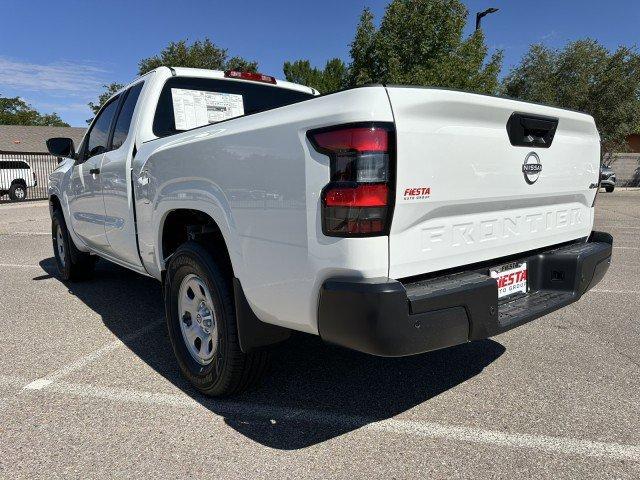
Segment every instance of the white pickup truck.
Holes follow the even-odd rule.
[[[97,256],[163,282],[168,332],[181,370],[196,387],[210,395],[232,395],[254,384],[264,370],[270,345],[286,339],[292,330],[315,334],[329,342],[376,355],[402,357],[493,336],[574,302],[603,278],[611,260],[612,236],[592,230],[600,171],[599,136],[592,118],[586,114],[506,99],[440,89],[376,85],[320,96],[313,89],[258,74],[161,67],[131,82],[102,107],[77,150],[70,139],[56,138],[47,142],[52,155],[66,157],[49,179],[53,248],[62,279],[82,279],[91,272]]]

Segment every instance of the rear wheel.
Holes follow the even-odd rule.
[[[55,210],[52,217],[52,239],[54,254],[58,271],[60,276],[64,280],[81,280],[90,277],[94,269],[96,258],[86,253],[80,251],[76,248],[71,239],[61,210]]]
[[[26,186],[22,183],[14,183],[10,188],[9,192],[9,196],[12,201],[24,201],[27,196],[27,190]]]
[[[268,351],[257,351],[246,354],[240,349],[230,277],[224,275],[220,263],[201,245],[195,242],[187,242],[176,251],[168,265],[164,290],[166,318],[170,340],[181,371],[194,386],[205,394],[213,396],[227,396],[239,393],[256,384],[265,372],[268,361]]]
[[[613,186],[606,186],[605,188],[606,192],[610,193],[613,192],[615,187]]]

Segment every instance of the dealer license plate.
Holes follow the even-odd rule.
[[[489,269],[491,277],[496,279],[498,286],[498,297],[499,299],[520,293],[527,293],[527,266],[526,261],[522,263],[512,263]]]

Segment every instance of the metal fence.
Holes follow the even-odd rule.
[[[25,162],[29,164],[31,170],[31,174],[36,180],[36,186],[27,188],[27,200],[48,199],[48,179],[49,175],[58,165],[57,158],[48,154],[14,153],[4,153],[0,152],[0,162]],[[11,167],[7,169],[0,169],[0,175],[5,176],[9,175],[13,176]],[[10,201],[8,193],[0,197],[0,202]],[[12,182],[13,178],[2,179]]]

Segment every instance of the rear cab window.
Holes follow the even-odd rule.
[[[315,98],[312,93],[298,91],[261,84],[220,79],[185,77],[173,77],[166,82],[160,95],[153,123],[153,133],[159,137],[164,137],[202,126],[211,124],[237,117],[256,113]]]

